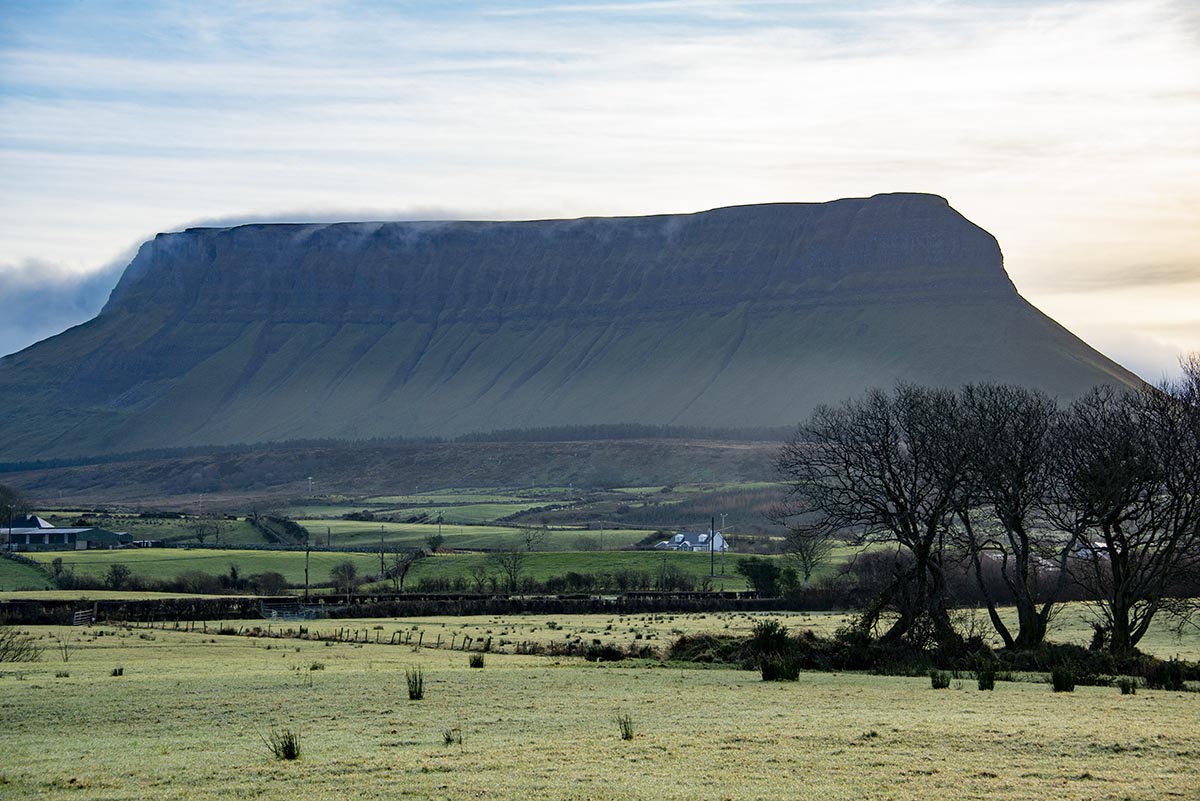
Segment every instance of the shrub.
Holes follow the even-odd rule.
[[[619,727],[620,735],[622,740],[632,740],[634,736],[634,726],[631,716],[627,713],[618,713],[615,719]]]
[[[1122,695],[1131,695],[1136,694],[1137,684],[1136,679],[1130,678],[1121,678],[1116,681]]]
[[[1076,685],[1076,675],[1074,670],[1071,666],[1065,665],[1061,665],[1053,668],[1051,672],[1051,681],[1054,692],[1073,692]]]
[[[114,677],[118,677],[123,676],[124,672],[123,666],[118,666],[112,670],[110,675]]]
[[[951,675],[949,672],[934,669],[929,671],[929,675],[932,689],[945,689],[950,687]]]
[[[680,636],[668,649],[668,658],[674,660],[710,663],[744,663],[750,659],[748,641],[735,637],[704,634]]]
[[[798,659],[784,656],[765,656],[760,661],[760,670],[763,681],[794,681],[798,680],[800,669],[800,663]]]
[[[483,668],[485,664],[485,658],[483,653],[471,653],[468,659],[469,667],[474,668]]]
[[[406,669],[405,674],[409,700],[422,700],[424,696],[424,678],[422,669],[418,667],[414,669]]]
[[[755,623],[752,633],[750,643],[751,650],[754,655],[759,657],[787,654],[792,647],[788,637],[788,629],[777,620],[769,619]]]
[[[618,647],[611,644],[600,645],[594,644],[587,648],[584,654],[585,659],[594,662],[609,662],[622,661],[626,655]]]
[[[1146,666],[1144,678],[1147,688],[1154,689],[1180,691],[1185,689],[1186,668],[1185,664],[1177,659],[1166,661],[1156,661]]]
[[[310,671],[317,671],[324,670],[326,666],[323,662],[315,661],[310,664]]]
[[[981,691],[993,691],[996,679],[996,673],[995,669],[981,669],[976,672],[977,687]]]
[[[463,740],[461,730],[459,727],[454,727],[443,731],[443,738],[445,746],[458,745],[462,746]]]
[[[272,732],[261,737],[270,754],[277,760],[294,760],[299,758],[300,754],[299,737],[298,733],[288,729],[284,729],[277,732]]]

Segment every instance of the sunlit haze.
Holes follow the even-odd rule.
[[[743,203],[818,201],[896,191],[934,192],[999,239],[1011,277],[1024,297],[1108,355],[1152,381],[1174,371],[1179,353],[1200,349],[1200,10],[1192,2],[737,2],[730,0],[664,0],[626,3],[146,3],[2,2],[0,23],[0,301],[32,311],[0,323],[0,354],[14,351],[95,314],[137,244],[159,232],[207,222],[463,217],[499,219],[687,212]]]

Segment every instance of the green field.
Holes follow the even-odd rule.
[[[173,579],[184,571],[197,570],[216,575],[227,574],[233,565],[243,577],[268,571],[280,572],[293,585],[303,585],[305,556],[303,551],[195,549],[131,549],[30,553],[31,557],[48,566],[56,558],[62,558],[64,567],[79,576],[103,578],[112,563],[126,564],[136,576],[151,580]],[[665,563],[697,579],[709,574],[710,562],[708,554],[641,551],[591,551],[587,552],[533,552],[526,555],[522,574],[540,581],[569,572],[590,573],[638,570],[655,576]],[[422,577],[439,578],[467,577],[475,566],[490,566],[489,556],[484,554],[434,555],[417,562],[406,579],[406,587],[415,587]],[[371,576],[379,574],[378,553],[363,553],[312,551],[310,558],[310,583],[328,583],[333,566],[347,560],[354,562],[360,575]],[[724,577],[720,576],[720,556],[716,559],[718,576],[713,583],[714,589],[741,590],[745,588],[744,578],[734,573],[735,558],[731,557],[726,561]]]
[[[794,683],[763,683],[755,672],[639,662],[598,665],[571,658],[487,655],[484,669],[471,669],[463,652],[368,644],[338,644],[101,627],[84,630],[32,627],[48,648],[41,663],[0,665],[0,709],[6,728],[0,743],[0,795],[8,799],[392,799],[822,799],[978,799],[982,801],[1195,798],[1200,776],[1196,752],[1196,694],[1144,690],[1122,697],[1115,688],[1081,687],[1071,694],[1055,694],[1044,682],[998,683],[995,692],[978,692],[971,681],[933,692],[927,679],[807,673]],[[302,758],[292,763],[271,759],[261,737],[286,729],[299,732]],[[425,699],[407,700],[404,671],[420,667],[425,675]],[[628,714],[634,739],[622,741],[616,719]],[[57,637],[67,639],[69,662],[60,659]],[[520,625],[525,620],[496,619],[484,625]]]
[[[303,519],[296,521],[309,530],[313,543],[323,544],[328,540],[334,546],[377,546],[382,533],[385,547],[422,548],[430,536],[440,534],[444,539],[443,547],[459,549],[494,549],[510,547],[521,539],[521,527],[511,526],[450,524],[447,518],[440,527],[437,523],[401,523],[341,520]],[[636,543],[654,532],[648,529],[614,529],[548,528],[543,541],[537,546],[539,550],[576,550],[582,537],[597,549],[612,550]]]
[[[299,551],[198,549],[137,549],[31,553],[30,556],[47,565],[55,558],[62,558],[64,567],[78,575],[102,579],[113,563],[126,564],[135,576],[151,580],[172,579],[185,571],[198,570],[215,575],[228,574],[231,566],[236,566],[241,577],[269,571],[281,572],[290,583],[304,585],[305,552]],[[379,556],[372,554],[314,551],[310,558],[310,581],[315,584],[328,581],[330,572],[334,565],[347,560],[354,562],[362,574],[373,574],[379,571]]]
[[[442,534],[445,547],[463,549],[494,549],[506,547],[517,538],[523,526],[549,526],[549,533],[540,550],[569,550],[614,549],[638,542],[657,531],[705,527],[714,516],[727,512],[730,531],[763,539],[768,533],[759,507],[744,494],[776,487],[767,482],[690,484],[585,491],[569,487],[535,487],[529,488],[465,487],[399,494],[350,496],[337,494],[300,498],[252,510],[264,516],[288,517],[307,529],[310,541],[342,548],[377,544],[381,533],[387,547],[420,548],[431,535]],[[82,518],[102,528],[132,533],[135,539],[154,539],[176,544],[188,543],[257,546],[272,542],[246,518],[252,511],[244,506],[234,509],[238,516],[198,515],[203,503],[195,503],[183,517],[145,517],[129,508],[99,509],[62,508],[42,510],[42,515],[60,525],[69,525]],[[346,520],[347,514],[370,519]]]
[[[35,567],[5,558],[0,558],[0,590],[43,589],[47,589],[53,586],[53,582],[42,572]]]

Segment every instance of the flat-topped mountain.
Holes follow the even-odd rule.
[[[605,423],[642,423],[733,428],[795,425],[817,405],[900,380],[947,386],[986,380],[1034,385],[1066,399],[1099,382],[1134,384],[1137,379],[1022,300],[1006,275],[996,240],[932,195],[896,194],[818,204],[774,204],[726,208],[686,215],[517,222],[398,222],[250,225],[162,234],[142,246],[97,318],[0,361],[0,430],[9,460],[166,447],[298,439],[451,435],[495,429]]]

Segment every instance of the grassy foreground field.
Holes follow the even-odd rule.
[[[0,668],[0,709],[6,728],[0,743],[0,796],[15,799],[429,798],[434,799],[865,799],[1195,799],[1200,777],[1196,694],[1142,690],[1124,697],[1113,688],[1082,687],[1072,694],[1054,694],[1045,683],[1000,683],[991,694],[966,686],[933,692],[927,679],[803,673],[798,683],[764,684],[753,671],[697,670],[650,662],[597,665],[573,659],[487,655],[484,669],[470,669],[465,653],[380,645],[341,645],[97,627],[89,631],[31,628],[36,635],[72,637],[68,663],[49,649],[43,662]],[[287,728],[300,732],[301,758],[294,762],[273,761],[259,737]],[[424,701],[407,700],[404,671],[420,667],[427,678]],[[621,740],[616,715],[629,714],[635,737]]]

